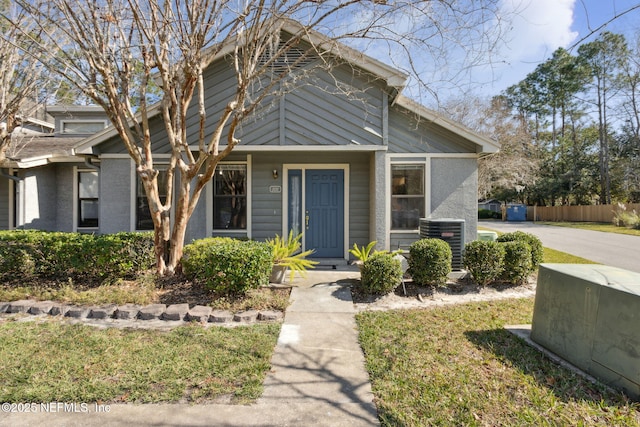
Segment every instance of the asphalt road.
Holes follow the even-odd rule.
[[[509,232],[518,230],[532,234],[538,237],[546,247],[575,255],[592,261],[640,273],[640,237],[620,234],[545,225],[529,222],[480,221],[478,226],[500,232]]]

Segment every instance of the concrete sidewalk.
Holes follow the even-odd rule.
[[[194,405],[169,404],[132,405],[126,404],[108,405],[109,412],[97,412],[94,404],[88,404],[88,412],[26,413],[12,413],[0,412],[0,425],[23,426],[80,426],[98,424],[104,426],[138,425],[147,426],[364,426],[379,425],[368,376],[364,368],[364,357],[357,339],[354,308],[349,287],[359,273],[348,268],[346,271],[318,270],[309,272],[306,280],[295,279],[291,295],[291,304],[286,313],[279,339],[272,358],[272,369],[266,378],[263,396],[254,404],[249,406],[216,404]]]

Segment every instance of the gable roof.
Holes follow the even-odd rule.
[[[471,130],[408,98],[401,94],[406,84],[408,76],[399,70],[318,32],[307,28],[301,24],[291,19],[282,19],[280,29],[292,36],[300,36],[301,40],[312,44],[317,48],[361,69],[383,81],[389,93],[390,103],[401,107],[427,121],[467,140],[476,145],[478,153],[493,153],[498,151],[500,147],[498,143]],[[95,134],[81,139],[63,155],[72,155],[91,154],[93,147],[109,139],[117,136],[117,130],[110,126]],[[205,53],[205,67],[233,51],[238,36],[234,36],[223,47],[217,46],[209,49],[210,57]],[[161,113],[159,103],[149,108],[148,113],[150,118]]]
[[[279,30],[295,37],[300,37],[301,41],[308,42],[317,49],[358,67],[384,81],[392,94],[392,99],[401,92],[406,84],[408,76],[399,70],[325,35],[309,28],[294,20],[286,18],[281,18],[276,20],[280,25]],[[204,54],[206,66],[219,59],[233,52],[238,36],[233,36],[222,48],[216,47],[209,48],[212,53],[207,59],[207,53]]]
[[[19,135],[13,137],[7,155],[7,159],[2,167],[7,167],[26,168],[38,166],[58,160],[79,160],[75,157],[74,148],[86,138],[84,137],[62,137],[51,135]]]

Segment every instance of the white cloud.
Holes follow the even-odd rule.
[[[574,8],[577,7],[576,0],[502,0],[501,9],[502,20],[500,24],[504,34],[502,43],[497,45],[492,54],[493,60],[491,64],[485,67],[478,67],[470,72],[471,85],[470,90],[477,95],[496,95],[509,86],[515,84],[525,78],[527,74],[533,71],[538,64],[550,58],[553,52],[560,47],[568,47],[577,40],[579,33],[571,29],[574,22]]]
[[[510,23],[510,28],[505,37],[505,42],[500,53],[505,61],[512,64],[519,61],[528,62],[539,62],[546,59],[559,47],[566,47],[576,40],[578,33],[571,30],[575,0],[503,0],[502,10],[506,15],[511,16]]]

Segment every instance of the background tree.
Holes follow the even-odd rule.
[[[621,101],[618,109],[618,119],[622,124],[613,141],[612,154],[613,159],[612,174],[615,178],[613,187],[618,190],[616,194],[619,199],[635,203],[640,202],[640,32],[635,38],[628,51],[627,60],[623,62],[621,72],[615,82],[620,94]]]
[[[514,200],[522,194],[515,189],[532,187],[538,181],[539,165],[539,150],[535,145],[528,127],[528,122],[523,115],[527,115],[523,108],[516,107],[518,113],[513,115],[511,105],[505,97],[498,96],[490,100],[466,97],[463,102],[454,100],[448,105],[444,107],[447,115],[477,132],[489,137],[501,144],[501,148],[499,152],[481,158],[479,162],[478,181],[478,199],[496,198],[505,201]]]
[[[595,41],[581,45],[574,56],[562,48],[558,50],[524,79],[506,90],[501,96],[510,110],[528,129],[530,139],[538,149],[539,161],[538,178],[534,186],[529,186],[526,195],[529,202],[545,205],[601,202],[610,204],[613,196],[619,200],[629,198],[637,181],[633,158],[637,146],[638,72],[633,54],[627,47],[624,37],[604,32]]]
[[[41,31],[15,3],[9,0],[0,0],[0,166],[5,160],[12,141],[11,137],[16,127],[20,126],[24,119],[35,115],[37,109],[41,108],[46,86],[42,80],[43,67],[35,58],[26,54],[36,45],[45,47],[40,39]]]
[[[592,88],[594,95],[592,102],[598,115],[600,183],[600,199],[603,204],[611,204],[610,148],[610,127],[611,121],[609,115],[610,101],[616,93],[616,89],[614,83],[618,74],[627,60],[628,50],[624,36],[604,31],[595,41],[581,45],[578,49],[578,54],[582,60],[589,68],[592,79]]]
[[[218,163],[239,143],[237,132],[242,123],[281,91],[289,89],[309,62],[331,69],[335,65],[337,40],[359,40],[370,48],[385,48],[396,60],[395,64],[415,76],[414,85],[420,85],[419,71],[408,52],[445,51],[447,46],[465,50],[468,44],[476,51],[487,49],[499,35],[495,26],[499,0],[487,0],[454,5],[446,1],[424,1],[394,2],[353,0],[342,2],[289,1],[173,0],[72,0],[15,0],[43,28],[56,28],[47,32],[47,40],[56,41],[61,36],[70,41],[59,45],[63,54],[52,57],[45,49],[29,51],[41,58],[51,72],[58,73],[96,104],[102,106],[136,166],[136,170],[145,190],[154,226],[157,271],[161,274],[172,274],[181,258],[187,223],[205,186],[211,179]],[[204,70],[213,60],[225,59],[235,73],[236,91],[228,97],[221,113],[214,116],[205,111]],[[158,189],[158,171],[153,152],[150,119],[157,110],[162,118],[171,150],[164,191]],[[301,24],[290,38],[280,39],[280,27],[291,17]],[[187,123],[192,108],[200,125],[197,135],[187,135]],[[158,89],[155,97],[149,96],[154,83]],[[320,31],[328,38],[316,37],[314,30]]]

